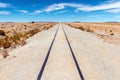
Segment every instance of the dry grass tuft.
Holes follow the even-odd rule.
[[[77,28],[83,31],[85,31],[85,28],[83,26],[81,26],[79,27]]]
[[[32,36],[37,33],[41,31],[38,29],[34,29],[32,30],[31,30],[24,34],[24,36],[29,35],[29,37]]]
[[[4,37],[6,38],[0,39],[0,47],[6,48],[5,49],[10,47],[11,46],[11,42],[10,42],[8,37]]]
[[[23,33],[17,33],[14,35],[9,37],[7,36],[3,37],[5,38],[0,39],[0,47],[3,47],[5,49],[10,47],[15,43],[17,46],[18,44],[23,46],[24,45],[26,44],[26,39],[34,35],[40,31],[39,29],[32,29],[34,30],[29,30],[28,32],[21,34]]]
[[[93,33],[94,31],[90,29],[88,29],[85,31]]]

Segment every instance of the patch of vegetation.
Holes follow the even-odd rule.
[[[9,36],[9,41],[17,43],[20,39],[22,36],[22,34],[20,33],[18,33],[14,35],[10,37]]]
[[[109,31],[112,32],[112,30]]]
[[[5,32],[2,30],[0,30],[0,34],[1,36],[5,36]]]
[[[92,30],[89,28],[88,27],[86,28],[82,26],[77,27],[73,26],[70,24],[68,24],[69,26],[79,29],[83,31],[85,31],[93,33],[95,31],[93,30]]]
[[[24,34],[25,37],[27,35],[32,36],[40,31],[39,29],[34,29],[32,30],[31,30]]]
[[[10,42],[8,37],[4,37],[6,38],[0,39],[0,47],[6,48],[5,49],[10,47],[11,46],[11,42]]]
[[[88,29],[85,31],[93,33],[94,31],[90,29]]]
[[[70,24],[68,24],[68,26],[73,27],[75,27]],[[77,27],[76,26],[76,28],[77,28]]]
[[[15,35],[11,36],[10,37],[6,36],[2,39],[0,39],[0,47],[3,47],[5,49],[10,47],[12,43],[15,43],[16,45],[20,43],[22,44],[24,44],[20,42],[24,42],[25,44],[25,41],[21,40],[23,38],[25,40],[30,37],[34,35],[40,31],[39,29],[34,29],[32,30],[31,30],[25,33],[16,33]]]
[[[8,55],[9,57],[8,50],[11,49],[15,48],[20,45],[21,46],[25,45],[26,43],[26,39],[34,35],[42,30],[47,30],[53,26],[51,23],[51,25],[47,24],[47,26],[45,25],[44,24],[43,28],[39,27],[32,29],[28,31],[26,29],[27,29],[26,26],[28,25],[23,25],[25,26],[25,32],[22,33],[18,32],[20,33],[16,32],[13,28],[13,34],[15,35],[9,36],[8,36],[10,32],[11,34],[11,31],[4,32],[3,30],[0,30],[0,37],[1,35],[0,42],[0,47],[2,50],[2,54],[5,59]],[[20,31],[22,30],[18,28],[18,29],[15,30],[20,30]],[[34,23],[36,22],[32,22],[30,23]]]
[[[77,28],[81,30],[84,31],[85,31],[85,28],[81,26]]]
[[[109,34],[112,35],[114,35],[114,33]]]
[[[5,49],[4,48],[2,54],[5,59],[8,55],[9,57],[8,51]]]

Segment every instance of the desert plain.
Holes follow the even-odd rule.
[[[34,22],[30,22],[28,23],[0,23],[0,55],[0,80],[120,80],[120,27],[120,23],[118,22],[98,22],[100,23],[92,22],[86,22],[54,23],[44,23]],[[45,61],[46,56],[49,52],[50,53],[49,55],[45,66],[42,65]],[[44,69],[41,77],[39,79],[39,74],[41,71],[42,67],[44,67]],[[78,70],[79,68],[82,75],[82,77],[80,74]],[[78,65],[79,67],[75,66]],[[76,63],[75,61],[76,58]]]

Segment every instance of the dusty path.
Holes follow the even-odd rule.
[[[84,76],[85,80],[120,80],[120,48],[110,44],[104,42],[98,38],[93,34],[85,32],[69,27],[63,24],[59,24],[54,27],[46,31],[41,32],[36,35],[32,37],[28,40],[28,44],[11,52],[9,57],[8,58],[1,61],[0,62],[0,80],[37,80],[37,78],[43,63],[46,56],[51,43],[57,28],[59,25],[59,29],[55,40],[50,53],[48,60],[42,75],[41,80],[80,80],[80,77],[78,72],[74,61],[70,50],[67,42],[65,38],[65,36],[61,27],[63,27],[67,35],[74,53],[82,72]]]
[[[71,44],[76,57],[78,61],[82,71],[85,78],[85,80],[120,80],[120,48],[116,46],[106,43],[101,40],[98,39],[95,35],[91,33],[85,32],[72,28],[69,27],[65,25],[63,25],[67,34]]]

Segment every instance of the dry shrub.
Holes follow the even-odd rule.
[[[13,44],[14,42],[17,46],[17,43],[19,46],[19,44],[23,46],[24,45],[26,44],[26,39],[30,37],[31,36],[32,36],[40,31],[39,29],[35,29],[28,31],[28,32],[23,34],[21,33],[16,33],[15,35],[8,37],[9,36],[4,37],[6,38],[0,39],[0,47],[2,47],[6,49],[7,48],[11,47]],[[11,46],[11,44],[12,44],[12,45]]]
[[[112,32],[112,30],[109,31]]]
[[[26,39],[32,36],[41,31],[40,29],[36,28],[33,29],[23,33],[17,33],[17,32],[13,30],[14,34],[15,35],[9,36],[5,36],[5,33],[3,30],[0,30],[0,35],[4,36],[1,40],[0,38],[0,47],[3,47],[4,49],[9,48],[11,47],[16,48],[16,45],[20,45],[19,44],[23,46],[24,45],[26,44]],[[47,30],[54,25],[50,24],[48,25],[47,23],[47,27],[46,25],[42,30]],[[8,30],[7,34],[10,33]],[[35,22],[30,22],[33,23]],[[23,25],[26,26],[28,25]],[[25,29],[27,29],[26,27]]]
[[[50,29],[48,28],[50,27],[46,27],[46,30]]]
[[[8,50],[7,52],[8,48],[9,48],[13,49],[17,47],[19,45],[24,46],[26,43],[26,39],[34,35],[42,30],[45,30],[46,28],[46,30],[53,26],[52,24],[50,25],[48,25],[43,28],[44,29],[40,28],[41,29],[35,28],[33,29],[23,33],[18,33],[13,29],[12,28],[13,32],[14,32],[12,36],[8,36],[6,35],[10,33],[10,31],[6,32],[6,33],[2,30],[0,30],[0,35],[2,35],[2,38],[0,40],[0,48],[4,48],[2,50],[2,54],[5,59],[8,55]],[[25,31],[27,29],[25,26]],[[26,26],[28,25],[23,25]],[[32,23],[34,23],[33,21]]]
[[[39,29],[34,29],[29,31],[25,34],[28,35],[30,36],[28,37],[32,36],[40,31]]]
[[[13,42],[11,45],[12,50],[13,49],[16,48],[16,44]]]
[[[2,30],[0,30],[0,34],[1,36],[5,36],[5,32]]]
[[[68,24],[69,26],[79,29],[83,31],[85,31],[93,33],[94,31],[89,28],[89,27],[77,26],[76,27],[70,24]]]
[[[7,49],[3,49],[2,54],[5,59],[8,55],[9,56]]]
[[[75,27],[70,24],[68,24],[68,26],[73,27]],[[77,28],[77,27],[76,26],[76,28]]]
[[[6,38],[0,39],[0,47],[6,48],[5,49],[10,47],[11,46],[11,42],[9,41],[8,37],[4,37]]]
[[[52,23],[50,26],[49,24],[49,28],[54,26],[52,25]]]
[[[69,23],[68,26],[71,26]]]
[[[17,43],[20,39],[21,34],[17,33],[19,34],[16,34],[10,37],[9,39],[12,43],[13,42]]]
[[[83,26],[81,26],[79,27],[77,28],[83,31],[85,31],[85,28]]]
[[[24,36],[20,33],[16,34],[10,37],[6,36],[5,38],[1,39],[0,40],[0,47],[3,47],[5,49],[10,47],[14,45],[12,44],[16,44],[16,46],[19,42],[21,37],[22,37]]]
[[[23,38],[21,38],[19,42],[19,45],[24,46],[26,44],[26,40]]]
[[[114,35],[114,33],[109,34],[112,35]]]
[[[21,46],[24,46],[26,44],[26,40],[24,38],[21,42]]]
[[[93,33],[94,31],[90,29],[88,29],[85,31]]]
[[[23,33],[25,34],[19,33],[9,38],[9,41],[13,42],[12,43],[11,47],[12,47],[16,46],[14,44],[23,46],[24,45],[26,44],[26,39],[28,38],[27,34]]]

